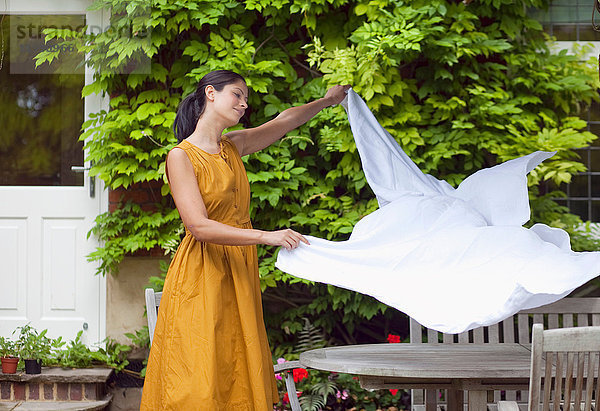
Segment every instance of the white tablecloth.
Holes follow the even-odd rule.
[[[539,223],[530,229],[521,227],[530,217],[526,174],[555,153],[537,152],[475,173],[466,179],[455,189],[446,182],[422,173],[391,136],[378,123],[362,99],[350,89],[344,102],[367,180],[377,197],[380,208],[357,223],[348,241],[333,242],[309,236],[310,246],[301,243],[294,251],[279,250],[276,266],[283,271],[301,278],[334,285],[369,295],[408,314],[426,327],[449,333],[457,333],[480,326],[494,324],[523,309],[544,305],[558,300],[600,273],[600,252],[577,253],[570,250],[568,233]]]

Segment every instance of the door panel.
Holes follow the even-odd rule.
[[[78,239],[83,234],[83,219],[53,219],[43,219],[43,265],[42,269],[43,277],[44,315],[48,316],[55,312],[65,311],[74,312],[77,307],[75,300],[77,281],[78,264],[82,256],[78,256]]]

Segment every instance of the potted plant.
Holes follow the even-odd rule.
[[[15,344],[13,341],[1,336],[0,337],[0,360],[3,373],[10,374],[16,373],[17,366],[19,361],[18,357],[14,355],[15,353]]]
[[[47,328],[40,333],[28,324],[21,327],[17,327],[17,330],[20,330],[16,345],[21,358],[24,359],[26,374],[40,374],[43,360],[48,359],[52,353],[52,342],[47,336],[46,338]]]

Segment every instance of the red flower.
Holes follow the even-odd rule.
[[[300,368],[298,368],[293,370],[293,378],[295,383],[297,383],[303,379],[307,377],[308,377],[308,373],[306,369]]]
[[[389,389],[390,392],[394,397],[398,392],[400,390],[396,389]]]
[[[388,334],[387,341],[390,343],[400,343],[401,341],[401,340],[400,336],[392,334]]]
[[[285,392],[283,396],[282,403],[284,405],[288,404],[289,402],[289,396],[287,392]]]

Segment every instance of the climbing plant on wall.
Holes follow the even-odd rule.
[[[163,198],[151,212],[127,203],[114,213],[99,215],[94,232],[104,243],[90,258],[100,261],[100,273],[116,272],[124,255],[141,248],[170,247],[182,231],[164,179],[164,159],[176,142],[171,129],[178,103],[207,71],[230,68],[246,77],[250,95],[243,127],[258,126],[288,107],[320,98],[331,84],[349,83],[367,102],[373,113],[423,171],[456,185],[474,171],[539,149],[558,153],[529,175],[534,220],[566,228],[572,235],[575,249],[599,246],[576,229],[581,221],[553,202],[554,189],[584,169],[573,150],[588,145],[594,138],[579,115],[598,93],[594,69],[564,52],[552,54],[540,23],[526,16],[528,8],[544,8],[546,0],[479,0],[469,3],[440,0],[318,0],[250,0],[246,2],[226,0],[96,0],[91,7],[111,9],[111,26],[131,28],[132,37],[124,41],[115,30],[89,36],[57,29],[46,32],[89,53],[89,63],[97,68],[95,81],[84,89],[84,94],[101,93],[110,96],[110,107],[87,121],[82,135],[94,166],[91,171],[113,188],[161,182]],[[257,228],[272,229],[291,226],[300,232],[334,240],[345,240],[358,220],[378,207],[366,182],[343,108],[332,106],[267,149],[244,158],[252,190],[251,216]],[[365,325],[367,319],[394,317],[387,307],[365,296],[327,286],[310,284],[274,269],[275,249],[261,246],[259,250],[261,282],[267,307],[267,320],[277,325],[270,335],[282,346],[288,335],[301,329],[303,316],[346,342],[386,335]],[[150,73],[125,73],[134,58],[149,58]],[[42,53],[38,62],[43,65],[59,57],[59,51]],[[142,41],[140,32],[150,36],[151,41]]]

